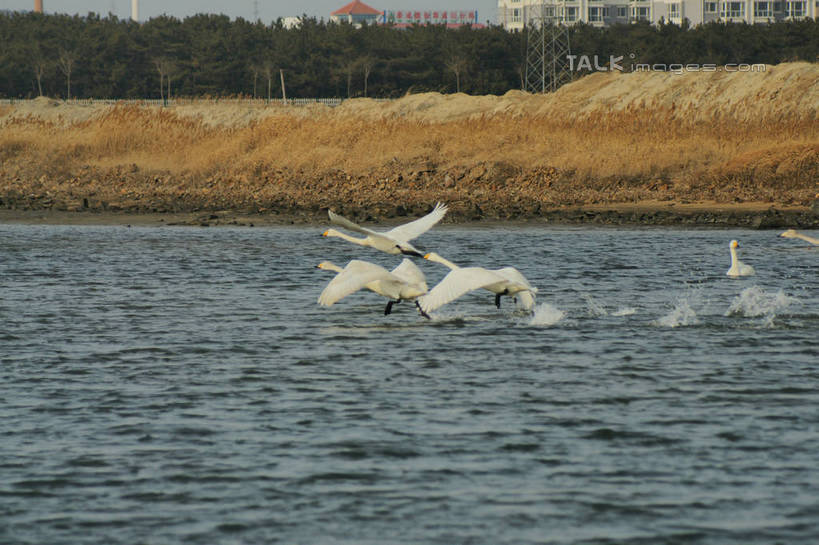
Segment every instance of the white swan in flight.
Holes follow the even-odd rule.
[[[330,228],[324,232],[322,236],[337,237],[358,245],[371,247],[389,254],[405,254],[420,257],[424,256],[409,242],[427,231],[442,219],[448,210],[447,206],[439,202],[430,213],[413,221],[384,232],[377,232],[363,227],[331,211],[328,211],[330,222],[355,232],[366,235],[366,238],[357,238]]]
[[[359,260],[352,260],[343,269],[327,261],[320,263],[317,268],[339,272],[323,290],[318,299],[318,303],[323,306],[331,306],[343,298],[364,288],[390,299],[384,311],[385,316],[390,314],[394,303],[406,300],[412,300],[428,292],[424,273],[410,260],[406,258],[392,272],[376,264]]]
[[[729,245],[731,257],[731,266],[726,273],[729,277],[749,276],[754,275],[755,271],[753,267],[742,262],[738,259],[737,252],[737,248],[739,248],[739,244],[737,240],[731,240]]]
[[[424,316],[429,318],[428,313],[454,300],[470,291],[483,288],[495,294],[495,304],[500,309],[500,299],[501,295],[516,296],[523,308],[529,310],[534,306],[537,289],[530,284],[523,274],[513,267],[506,267],[495,270],[491,270],[481,267],[460,267],[436,253],[432,252],[425,255],[425,259],[446,265],[452,270],[427,294],[420,297],[416,300],[416,305]]]
[[[793,229],[788,229],[779,235],[780,237],[789,238],[797,238],[805,241],[811,244],[815,245],[819,245],[819,238],[812,237],[799,232]]]

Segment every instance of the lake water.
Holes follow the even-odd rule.
[[[406,301],[384,317],[385,298],[361,291],[326,309],[315,301],[333,274],[313,268],[322,260],[366,259],[393,268],[401,259],[320,235],[324,227],[182,228],[0,225],[0,544],[268,543],[605,544],[814,544],[819,542],[819,250],[769,231],[579,228],[492,225],[488,226],[438,226],[417,242],[462,265],[516,266],[540,289],[534,314],[521,314],[507,297],[498,311],[489,292],[473,292],[424,318]],[[741,241],[741,259],[757,268],[755,277],[728,279],[730,239]],[[432,286],[448,271],[441,265],[416,259]]]

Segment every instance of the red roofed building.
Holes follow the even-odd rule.
[[[354,0],[339,9],[331,13],[331,20],[335,22],[346,22],[357,25],[366,23],[371,24],[376,24],[383,13],[365,4],[359,0]]]

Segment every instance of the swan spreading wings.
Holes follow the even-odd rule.
[[[430,213],[413,221],[384,232],[378,232],[363,227],[331,211],[328,211],[330,221],[334,224],[355,232],[366,235],[365,238],[357,238],[330,228],[324,232],[323,236],[341,238],[355,244],[366,246],[391,254],[405,254],[420,257],[424,256],[409,241],[416,238],[430,229],[443,218],[449,208],[445,205],[439,202]]]
[[[390,299],[384,311],[385,316],[390,314],[394,303],[406,300],[412,300],[428,292],[424,273],[410,260],[405,258],[396,268],[390,271],[376,264],[359,260],[352,260],[343,269],[328,261],[320,263],[317,268],[339,272],[328,284],[318,298],[318,303],[323,306],[331,306],[343,298],[364,288]]]
[[[779,235],[780,237],[789,238],[795,238],[803,240],[811,244],[819,246],[819,238],[812,237],[799,232],[793,229],[788,229]]]
[[[739,248],[739,244],[737,240],[731,240],[729,246],[731,257],[731,266],[726,273],[729,277],[750,276],[755,275],[755,271],[753,267],[742,262],[738,259],[737,248]]]
[[[430,291],[416,300],[416,305],[424,316],[429,318],[428,313],[433,311],[469,292],[479,289],[485,289],[495,293],[495,305],[500,309],[500,299],[501,295],[517,296],[523,308],[529,310],[534,306],[537,289],[532,286],[522,273],[513,267],[506,267],[495,270],[486,269],[482,267],[469,267],[461,268],[450,261],[433,252],[425,255],[425,259],[444,264],[452,270]]]

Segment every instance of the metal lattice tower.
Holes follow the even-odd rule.
[[[541,93],[552,92],[572,79],[568,56],[571,54],[569,40],[568,27],[560,22],[559,18],[555,16],[556,6],[543,3],[534,7],[535,13],[527,22],[527,45],[525,83],[525,90],[534,93]]]

